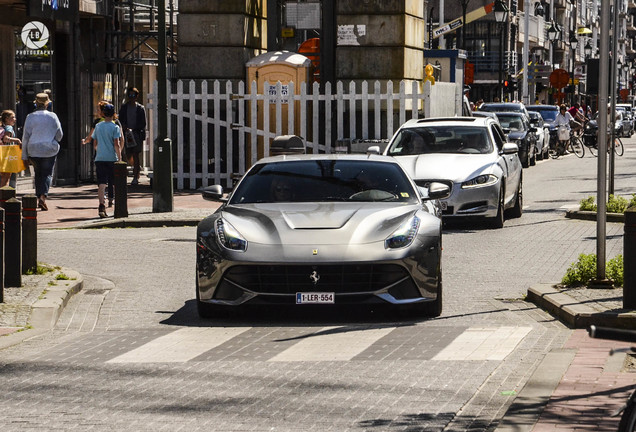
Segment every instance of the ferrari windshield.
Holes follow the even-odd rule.
[[[249,171],[232,194],[229,204],[240,204],[282,202],[379,201],[409,203],[418,203],[417,194],[407,176],[398,164],[365,160],[337,159],[321,159],[319,160],[306,160],[284,161],[259,164]]]
[[[388,152],[388,156],[396,156],[438,153],[458,153],[489,154],[493,149],[486,127],[446,125],[436,126],[430,125],[425,127],[404,128],[400,130],[390,145]]]

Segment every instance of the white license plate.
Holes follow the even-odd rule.
[[[296,304],[331,304],[335,303],[335,297],[334,293],[330,292],[309,292],[305,293],[296,293]]]

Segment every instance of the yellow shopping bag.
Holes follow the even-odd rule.
[[[22,151],[19,145],[0,145],[0,172],[9,173],[17,173],[25,170],[25,166],[22,157]]]

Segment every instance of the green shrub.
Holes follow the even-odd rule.
[[[595,254],[581,254],[578,258],[577,262],[571,264],[562,280],[562,284],[569,287],[583,286],[596,277],[597,257]],[[623,285],[623,255],[619,255],[608,261],[606,265],[606,276],[614,282],[614,286],[618,287]]]
[[[596,276],[596,265],[597,259],[595,254],[580,254],[577,262],[571,264],[562,280],[562,283],[567,286],[579,286],[584,285]]]
[[[632,198],[630,202],[626,198],[618,196],[612,194],[609,197],[608,201],[606,205],[606,212],[611,213],[623,213],[628,207],[632,206],[636,206],[636,194],[632,194]],[[579,211],[593,211],[595,212],[599,209],[595,203],[595,199],[593,196],[580,200]]]
[[[580,201],[580,205],[579,210],[582,211],[597,211],[597,205],[595,204],[595,200],[592,196],[587,198]]]
[[[611,194],[609,198],[607,205],[607,212],[614,213],[623,213],[628,206],[629,202],[626,198],[618,196]]]
[[[624,267],[623,262],[623,255],[619,255],[614,258],[608,261],[606,265],[606,274],[608,278],[614,281],[614,285],[618,287],[623,286],[623,271]]]

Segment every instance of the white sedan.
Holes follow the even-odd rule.
[[[533,111],[529,111],[530,121],[531,125],[536,129],[535,135],[537,136],[536,147],[536,154],[538,159],[548,159],[549,143],[550,141],[549,124],[545,122],[543,118],[539,112]]]
[[[450,197],[440,200],[444,219],[462,219],[475,218],[488,220],[492,227],[502,227],[504,223],[504,211],[509,210],[511,217],[520,217],[522,213],[522,169],[518,154],[517,144],[507,142],[501,126],[494,119],[479,117],[454,117],[452,118],[435,118],[410,120],[400,127],[385,149],[384,154],[395,157],[419,186],[426,186],[433,182],[443,183],[451,188]]]

